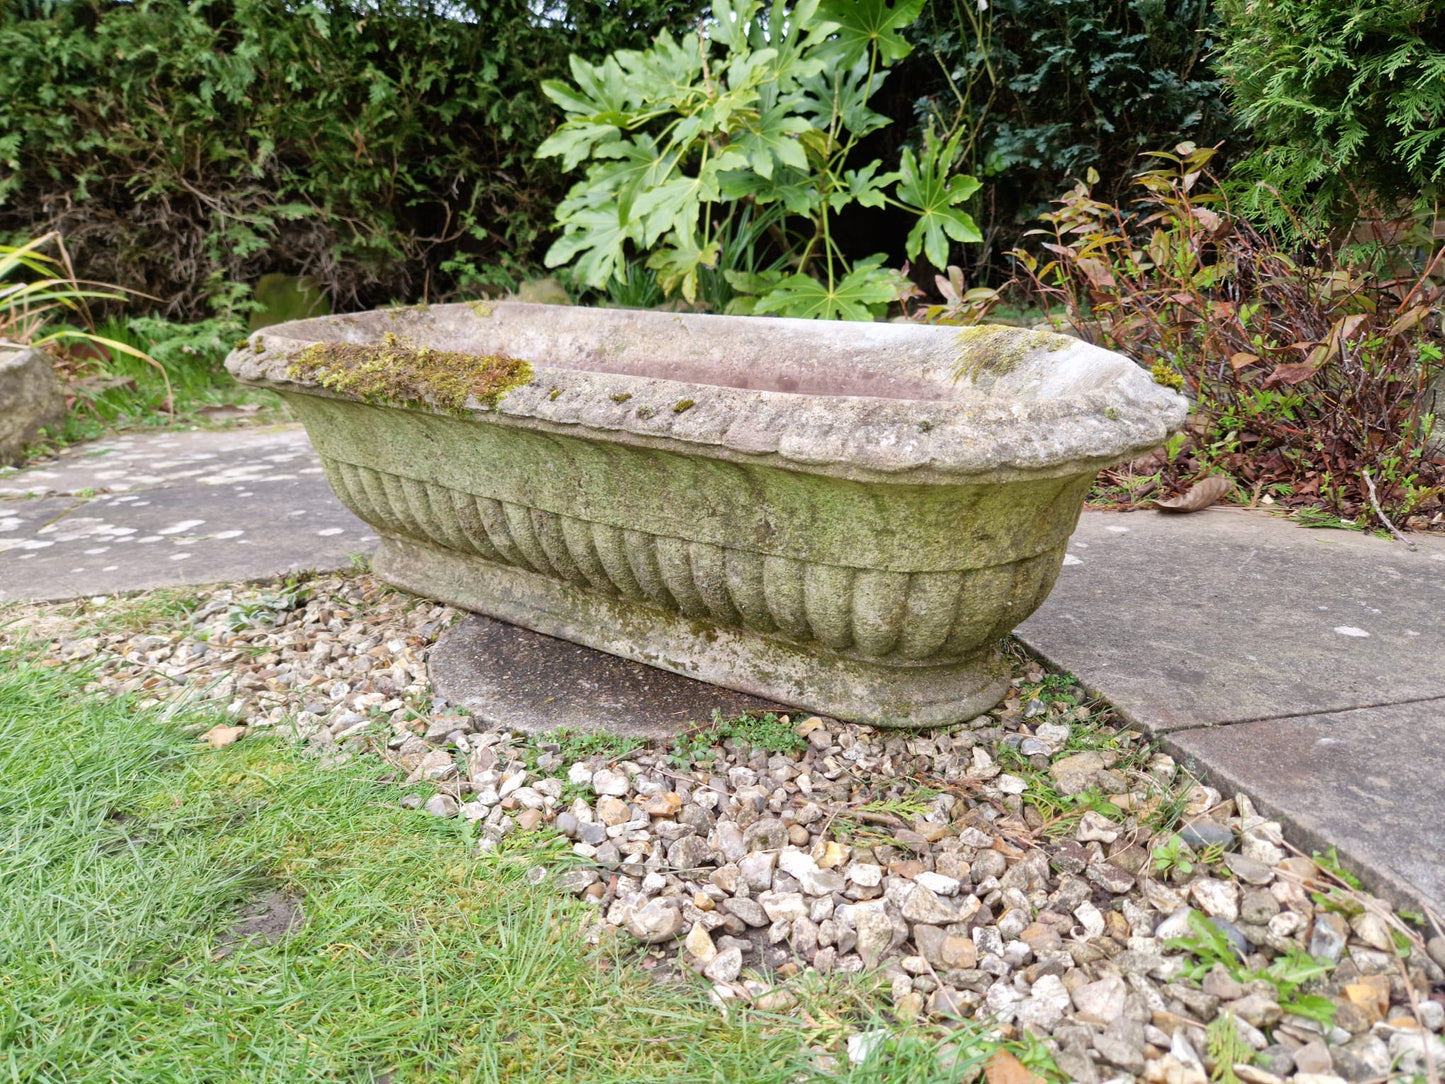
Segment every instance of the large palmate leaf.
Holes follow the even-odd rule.
[[[913,48],[900,32],[915,21],[923,9],[923,0],[825,0],[818,9],[822,17],[838,24],[837,45],[848,64],[867,56],[871,49],[876,49],[880,56],[889,62],[905,58]]]
[[[840,210],[853,202],[866,207],[883,207],[886,201],[884,188],[901,178],[898,172],[876,174],[881,162],[876,159],[863,168],[844,172],[841,177],[842,185],[830,193],[828,198],[829,206],[835,211]]]
[[[586,201],[589,206],[601,206],[607,194],[615,202],[620,220],[627,221],[632,217],[632,208],[638,196],[671,175],[677,166],[677,155],[661,150],[650,135],[640,134],[630,138],[600,145],[593,154],[597,161],[589,168],[586,182],[590,190]],[[563,206],[559,211],[559,218],[566,221],[566,210]]]
[[[772,179],[775,163],[804,171],[808,169],[807,157],[797,137],[811,127],[806,119],[792,114],[787,105],[774,100],[761,102],[756,119],[744,120],[735,137],[735,146],[745,155],[751,168],[764,179]],[[776,92],[768,93],[766,89],[763,97],[776,99]]]
[[[890,124],[889,118],[869,108],[868,102],[882,85],[887,73],[871,69],[866,58],[849,65],[839,65],[799,80],[804,95],[799,104],[799,111],[810,119],[820,132],[833,129],[835,117],[844,130],[859,138]]]
[[[834,282],[832,286],[809,275],[798,273],[785,278],[759,299],[753,311],[758,314],[774,314],[801,318],[870,321],[876,319],[899,295],[903,277],[899,273],[881,266],[885,257],[880,254],[856,263],[852,272]]]
[[[962,174],[950,175],[950,169],[957,155],[961,132],[944,143],[931,130],[925,133],[925,152],[919,159],[909,147],[902,151],[900,166],[901,178],[896,190],[897,197],[919,216],[904,243],[909,259],[916,259],[920,250],[935,267],[947,267],[949,241],[976,242],[983,239],[972,217],[957,207],[979,190],[980,184],[974,177]]]
[[[567,221],[564,234],[549,247],[544,259],[546,266],[557,267],[576,259],[576,274],[580,280],[595,287],[603,287],[610,279],[626,282],[626,257],[625,244],[631,237],[629,230],[619,217],[616,207],[585,207],[571,215]]]
[[[788,167],[775,169],[771,177],[765,177],[753,170],[733,170],[719,174],[721,198],[725,201],[735,201],[751,199],[761,206],[780,202],[791,215],[809,216],[816,210],[818,196],[816,182],[811,172]]]
[[[600,64],[593,65],[574,55],[569,59],[575,87],[559,81],[546,81],[541,85],[545,94],[570,114],[592,118],[594,122],[607,123],[619,126],[626,124],[635,103],[628,90],[628,84],[617,58],[609,57]]]
[[[536,152],[537,158],[562,157],[564,170],[571,170],[598,152],[598,148],[611,143],[619,135],[619,129],[614,125],[597,124],[583,120],[575,120],[562,125],[541,144]]]
[[[689,235],[681,238],[673,238],[669,244],[655,250],[645,266],[656,271],[659,284],[669,297],[680,292],[689,303],[696,301],[699,272],[704,268],[716,268],[721,249],[720,242],[715,239],[700,245],[695,237]]]

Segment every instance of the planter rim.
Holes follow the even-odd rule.
[[[1154,382],[1139,365],[1122,355],[1056,333],[995,326],[965,328],[904,324],[872,324],[594,309],[502,302],[417,307],[295,321],[261,329],[227,358],[227,369],[241,381],[278,391],[357,400],[287,372],[298,357],[318,344],[392,342],[479,354],[507,354],[530,362],[534,378],[502,395],[494,409],[469,399],[464,415],[553,432],[605,431],[627,442],[747,462],[778,460],[824,474],[857,477],[902,475],[995,478],[1073,473],[1119,462],[1159,446],[1183,421],[1189,405],[1183,396]],[[837,386],[841,391],[805,390],[809,385]]]

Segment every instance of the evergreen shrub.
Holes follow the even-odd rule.
[[[313,276],[338,310],[506,284],[539,265],[551,212],[566,187],[555,166],[530,154],[554,124],[539,81],[565,72],[569,52],[595,55],[646,42],[662,27],[691,25],[694,5],[668,0],[532,3],[523,0],[135,0],[0,0],[0,234],[23,238],[56,229],[65,236],[80,276],[151,294],[159,312],[194,319],[244,297],[263,273]]]

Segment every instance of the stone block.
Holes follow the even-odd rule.
[[[63,424],[66,412],[64,395],[48,356],[39,349],[7,349],[0,346],[0,465],[13,465],[19,463],[23,446],[39,437],[42,429]]]

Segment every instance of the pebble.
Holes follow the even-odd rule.
[[[448,818],[457,816],[459,809],[459,804],[455,798],[448,794],[438,793],[427,799],[423,807],[425,813],[435,817]]]
[[[630,789],[627,777],[624,773],[602,767],[593,773],[590,782],[592,789],[600,796],[624,797]]]
[[[1228,847],[1234,842],[1234,834],[1231,829],[1208,818],[1197,818],[1182,826],[1178,831],[1181,840],[1192,847],[1203,848],[1211,846]]]
[[[628,915],[625,922],[628,932],[640,942],[651,944],[672,940],[681,932],[684,922],[680,909],[663,901],[654,899],[648,901]]]

